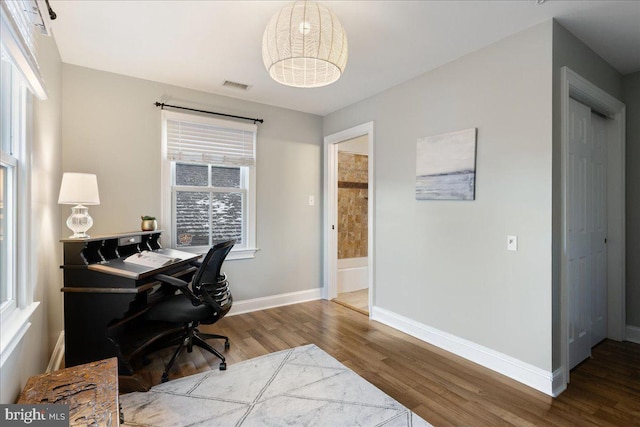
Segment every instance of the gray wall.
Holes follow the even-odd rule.
[[[58,240],[61,235],[59,207],[56,203],[61,175],[60,169],[62,140],[61,133],[61,66],[61,61],[53,37],[39,37],[39,62],[49,95],[48,101],[33,100],[33,125],[32,190],[31,213],[22,217],[31,222],[32,244],[31,280],[34,284],[32,300],[41,302],[30,319],[31,326],[20,344],[3,365],[0,377],[0,403],[14,403],[29,377],[45,371],[51,352],[62,329],[61,273],[59,267],[61,259],[61,247]]]
[[[623,100],[626,105],[626,230],[626,279],[627,283],[626,290],[626,309],[627,325],[640,327],[640,265],[638,261],[640,257],[640,192],[638,188],[640,180],[640,71],[623,77]]]
[[[321,203],[308,207],[308,196],[313,195],[320,201],[322,169],[322,117],[120,75],[63,64],[63,171],[97,173],[101,205],[89,208],[95,224],[88,234],[96,235],[139,230],[141,215],[161,215],[160,185],[161,110],[152,104],[156,101],[244,116],[264,118],[265,122],[257,127],[257,245],[260,249],[255,259],[227,261],[224,268],[231,278],[235,300],[242,300],[321,287]],[[63,215],[66,219],[68,209],[65,205]],[[169,226],[161,219],[162,226]]]
[[[510,37],[403,84],[325,117],[323,134],[327,135],[370,121],[375,121],[376,239],[375,244],[375,305],[419,322],[506,354],[546,370],[551,370],[551,326],[552,152],[552,25],[549,21]],[[472,127],[478,128],[477,151],[476,200],[467,202],[451,201],[416,201],[414,196],[416,143],[418,138]],[[507,252],[507,234],[519,235],[518,252]]]
[[[557,22],[553,20],[553,160],[553,261],[553,341],[554,345],[553,358],[553,365],[554,369],[559,367],[561,362],[560,357],[561,344],[560,335],[560,283],[561,275],[560,268],[561,246],[561,104],[560,84],[561,80],[561,67],[567,66],[574,71],[592,83],[616,98],[621,100],[622,90],[622,83],[620,74],[605,61]]]

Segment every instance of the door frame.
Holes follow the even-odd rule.
[[[368,140],[368,267],[368,296],[369,316],[371,316],[375,290],[374,265],[374,244],[375,240],[374,229],[375,214],[374,209],[375,204],[374,143],[374,122],[372,121],[326,136],[324,140],[324,259],[324,270],[323,299],[331,300],[337,296],[337,247],[338,243],[337,234],[337,213],[338,209],[337,194],[337,171],[338,149],[337,144],[358,137],[366,135]]]
[[[626,318],[625,307],[625,131],[625,105],[566,66],[561,69],[561,230],[560,290],[560,347],[562,383],[558,388],[564,388],[569,381],[569,326],[568,273],[566,252],[567,246],[567,184],[569,129],[569,99],[572,98],[607,116],[611,121],[607,131],[607,309],[607,337],[621,342],[625,337]]]

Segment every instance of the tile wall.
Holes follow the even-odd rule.
[[[367,211],[368,207],[368,156],[344,152],[340,152],[338,158],[338,259],[349,258],[366,257],[368,244],[368,215]]]

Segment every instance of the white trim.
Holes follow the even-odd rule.
[[[324,137],[324,214],[323,218],[324,228],[324,278],[322,298],[331,300],[337,296],[337,230],[335,226],[337,222],[337,196],[336,185],[330,184],[337,182],[337,144],[341,142],[361,136],[367,135],[368,141],[368,280],[369,314],[375,300],[375,279],[374,275],[375,249],[375,177],[374,122],[372,121]]]
[[[565,391],[568,385],[564,381],[564,376],[561,368],[559,368],[553,372],[552,379],[552,397],[558,397],[561,393]]]
[[[22,339],[31,325],[30,318],[40,303],[38,302],[34,302],[22,309],[15,309],[7,319],[2,322],[2,332],[0,335],[0,369],[6,361],[11,355]]]
[[[609,140],[607,158],[607,194],[609,198],[615,194],[620,194],[613,202],[609,199],[607,232],[608,246],[607,271],[608,293],[608,337],[617,340],[624,340],[626,315],[625,310],[625,199],[625,105],[565,66],[561,70],[561,192],[562,199],[561,208],[560,301],[560,367],[565,385],[569,380],[569,333],[569,311],[566,248],[567,242],[566,235],[567,187],[566,174],[568,158],[569,124],[569,99],[573,98],[610,118],[613,124],[608,135]],[[615,149],[619,150],[614,159],[610,152]]]
[[[65,342],[64,338],[65,334],[63,329],[60,333],[49,362],[45,372],[47,373],[59,370],[61,368],[65,352]]]
[[[243,248],[239,249],[232,249],[229,253],[225,259],[225,261],[229,261],[255,258],[255,253],[261,249],[258,248]],[[179,247],[178,249],[182,251],[196,254],[205,255],[211,247],[203,246],[198,246],[196,247]]]
[[[288,305],[316,300],[321,299],[322,295],[322,289],[319,288],[294,292],[275,295],[239,301],[234,301],[231,309],[227,316],[229,316],[267,309]]]
[[[379,307],[374,306],[371,312],[372,319],[404,332],[414,337],[457,355],[499,373],[548,395],[554,396],[554,373],[545,370],[502,353],[421,323]]]
[[[640,327],[633,326],[631,325],[627,325],[626,328],[626,341],[627,341],[635,343],[640,344]]]

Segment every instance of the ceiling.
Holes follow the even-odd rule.
[[[347,33],[349,48],[349,59],[344,75],[336,83],[322,88],[304,89],[283,86],[270,79],[262,63],[261,44],[264,28],[271,17],[289,1],[193,1],[183,0],[147,1],[84,1],[52,0],[51,4],[58,17],[51,25],[63,62],[320,115],[325,115],[371,96],[552,17],[606,60],[623,75],[640,70],[640,1],[571,1],[549,0],[541,4],[534,0],[486,1],[323,1],[340,19]],[[246,92],[221,86],[226,79],[251,86]]]

